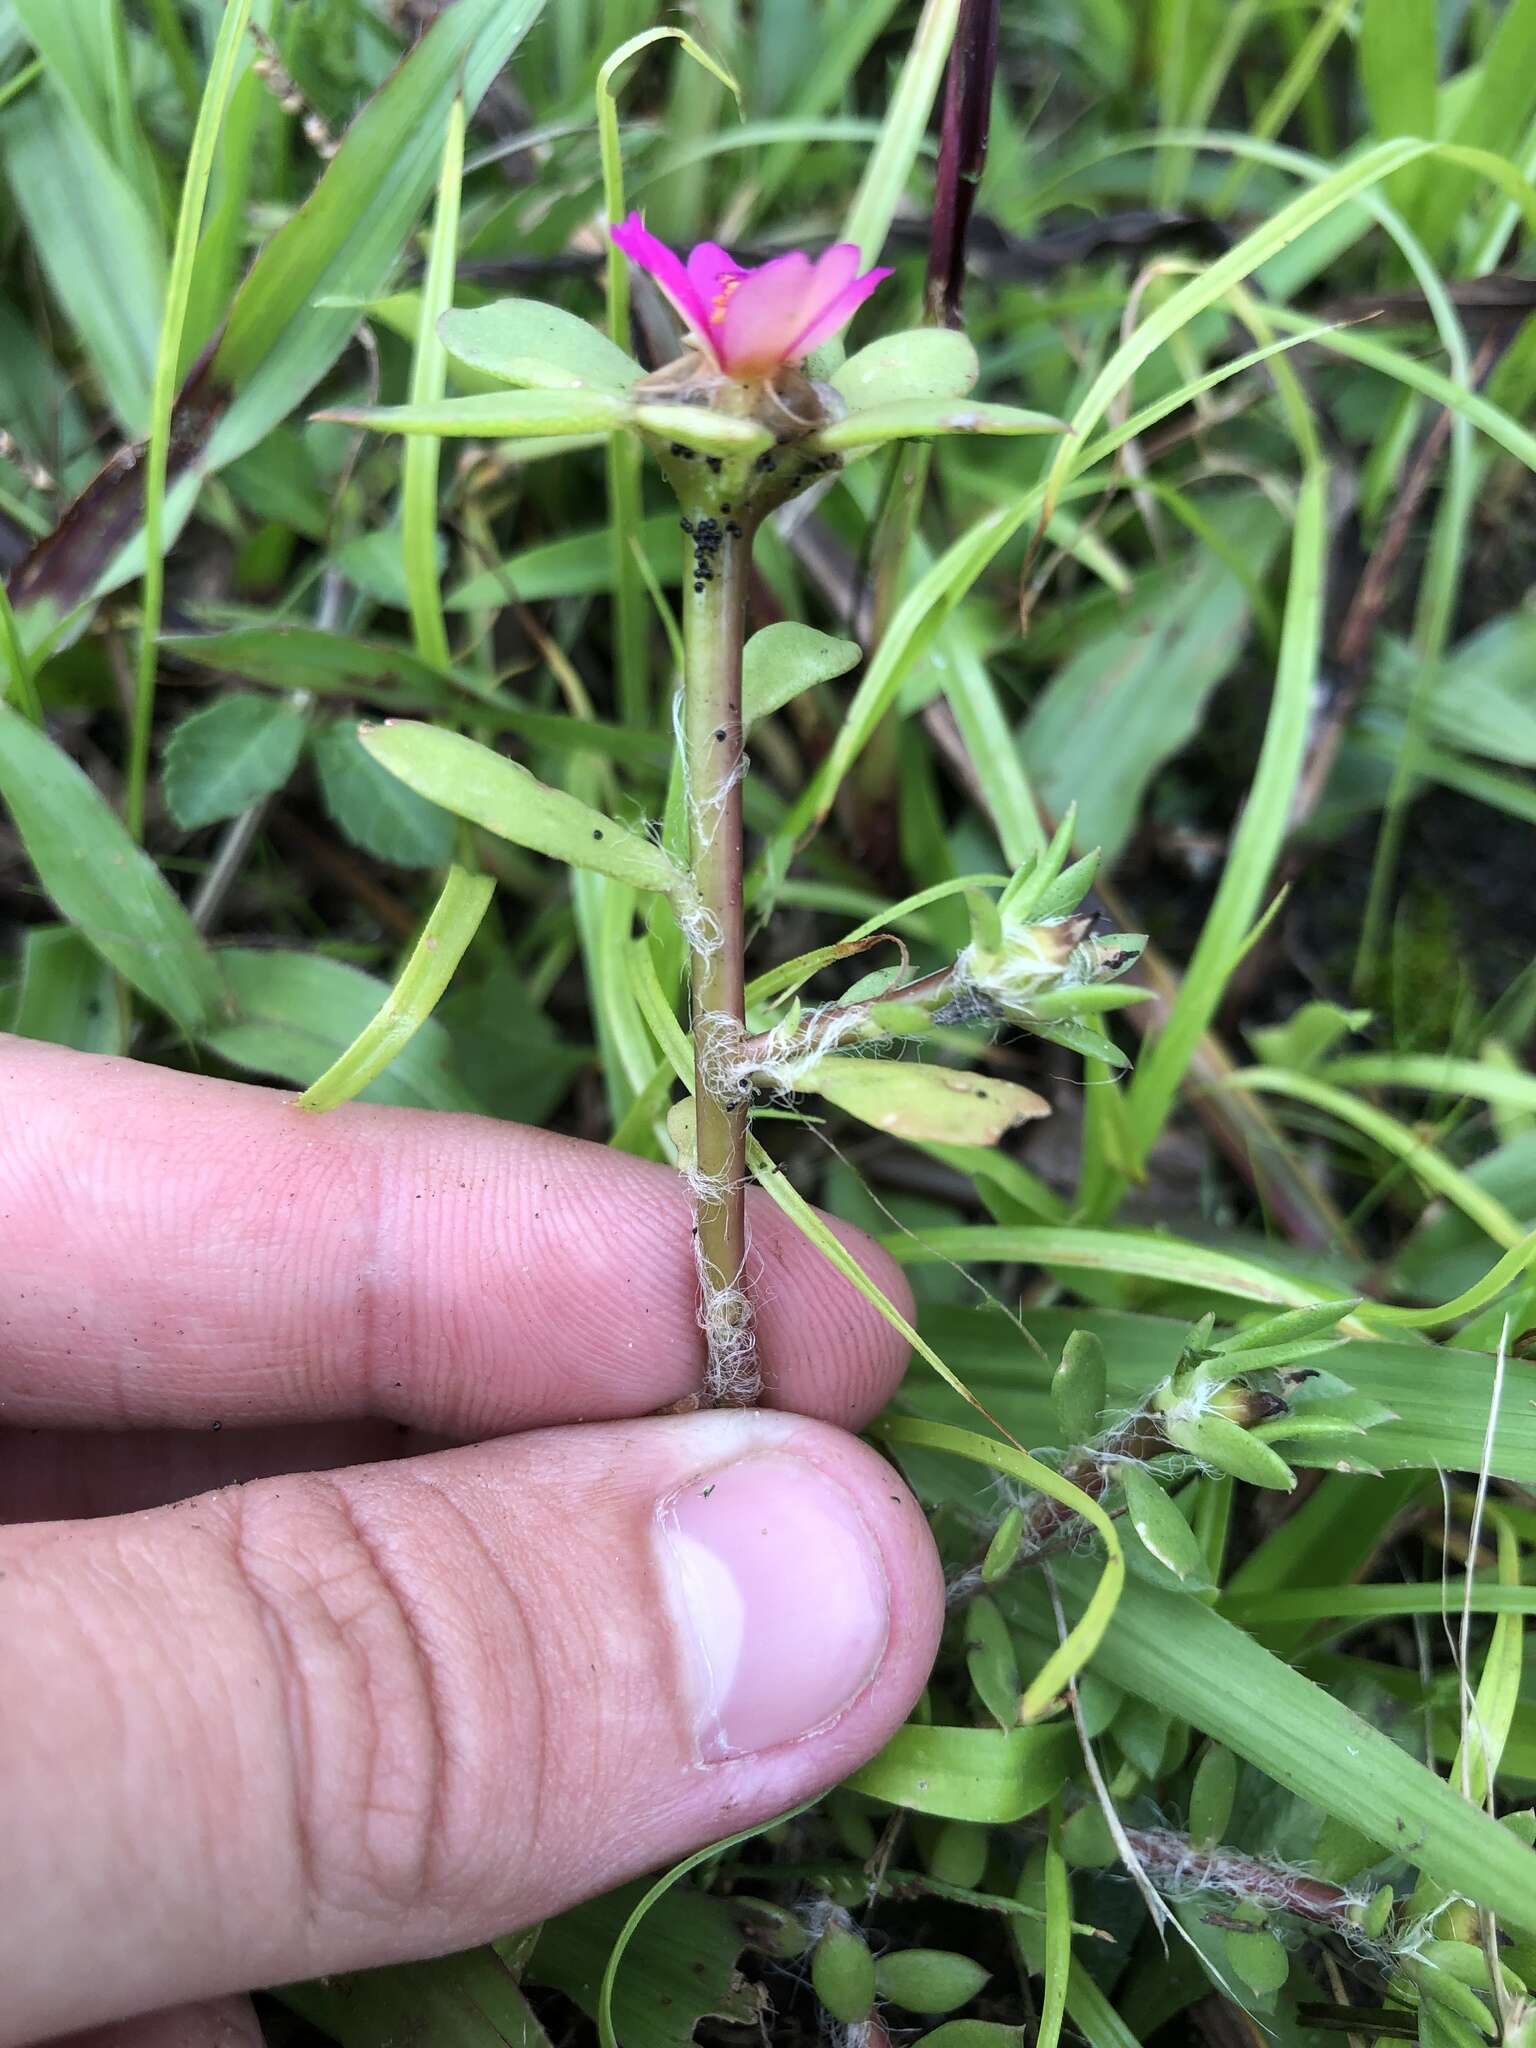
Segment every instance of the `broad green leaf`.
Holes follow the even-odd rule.
[[[548,2048],[548,2037],[521,1990],[515,1975],[490,1947],[407,1965],[329,1977],[280,1989],[277,1998],[343,2048],[385,2048],[404,2037],[440,2048]]]
[[[450,355],[511,385],[560,390],[596,386],[607,392],[625,392],[642,374],[641,367],[594,325],[554,305],[511,297],[480,308],[456,308],[444,314],[438,324],[438,334]]]
[[[618,824],[566,792],[541,783],[529,771],[460,734],[412,721],[393,721],[361,731],[361,741],[368,754],[418,794],[508,840],[577,867],[590,869],[633,887],[667,893],[679,887],[681,873],[654,842]]]
[[[1280,1025],[1246,1027],[1245,1035],[1263,1064],[1276,1067],[1307,1068],[1316,1064],[1350,1034],[1365,1030],[1372,1018],[1370,1010],[1346,1010],[1324,1000],[1303,1004]]]
[[[1182,1511],[1146,1469],[1131,1459],[1118,1464],[1113,1473],[1123,1489],[1130,1521],[1145,1548],[1174,1575],[1197,1590],[1209,1586],[1210,1581],[1201,1547]]]
[[[82,117],[45,83],[6,111],[1,134],[8,185],[26,226],[28,247],[41,264],[123,431],[140,436],[148,425],[151,387],[166,278],[162,225],[150,215],[143,195],[114,163]]]
[[[613,2018],[622,2048],[692,2048],[697,2025],[703,2017],[717,2017],[739,2026],[753,2023],[759,2007],[754,1989],[736,1974],[736,1961],[744,1941],[730,1902],[679,1886],[660,1894],[637,1921],[613,1984]],[[624,1926],[644,1897],[644,1887],[631,1884],[546,1921],[525,1973],[525,1981],[560,1989],[589,2015],[597,2016],[604,1977]]]
[[[822,428],[806,440],[808,448],[833,453],[870,447],[890,441],[961,435],[1009,435],[1058,434],[1065,431],[1065,422],[1051,415],[1002,404],[924,398],[900,400],[868,406]]]
[[[1020,1679],[1017,1658],[1009,1630],[995,1604],[983,1594],[969,1599],[964,1610],[964,1643],[968,1673],[980,1701],[1002,1729],[1009,1730],[1017,1726]]]
[[[238,293],[205,383],[182,394],[176,425],[183,457],[194,474],[173,489],[167,507],[166,536],[173,535],[194,501],[197,476],[216,472],[250,451],[294,411],[347,347],[355,331],[358,305],[378,297],[396,272],[402,248],[436,181],[450,108],[461,93],[469,109],[477,104],[541,11],[542,0],[460,0],[444,9],[351,125],[312,193],[261,252]],[[25,633],[32,646],[81,600],[114,589],[140,569],[143,553],[138,481],[130,471],[105,474],[65,515],[70,549],[54,548],[25,575]],[[144,328],[141,417],[146,409],[159,307]],[[82,261],[97,265],[116,249],[110,229],[94,237]],[[81,208],[63,213],[75,221],[92,218],[89,169],[82,157],[73,167],[86,182]],[[209,410],[208,389],[234,394],[227,404]]]
[[[744,644],[742,666],[742,719],[745,730],[773,713],[809,687],[835,679],[855,667],[864,655],[855,641],[836,638],[794,621],[780,621],[758,630]]]
[[[178,660],[280,689],[355,696],[417,708],[463,704],[440,671],[418,657],[405,642],[348,636],[306,624],[285,621],[270,623],[235,623],[217,630],[166,634],[161,639],[162,650]]]
[[[1189,1795],[1187,1821],[1190,1838],[1197,1847],[1209,1849],[1225,1840],[1235,1801],[1238,1781],[1238,1764],[1231,1751],[1218,1743],[1207,1746],[1196,1769]]]
[[[1107,1372],[1102,1344],[1090,1331],[1074,1331],[1063,1348],[1062,1357],[1051,1379],[1051,1404],[1065,1444],[1076,1447],[1090,1442],[1099,1434],[1107,1390]]]
[[[1121,1602],[1104,1633],[1094,1666],[1098,1674],[1220,1741],[1293,1793],[1363,1831],[1388,1854],[1404,1856],[1433,1880],[1489,1907],[1522,1932],[1536,1931],[1536,1855],[1377,1729],[1192,1597],[1139,1583],[1134,1598]],[[1020,1578],[995,1596],[1027,1614],[1040,1639],[1055,1641],[1055,1623],[1042,1587]],[[1052,1566],[1071,1615],[1079,1611],[1093,1568],[1070,1557]]]
[[[391,992],[387,983],[325,955],[274,948],[223,948],[218,957],[232,997],[230,1014],[199,1034],[204,1042],[231,1064],[305,1089],[319,1079],[371,1023]],[[436,1020],[428,1018],[390,1065],[361,1091],[364,1100],[425,1108],[468,1110],[479,1108],[453,1070],[448,1034]]]
[[[1225,1936],[1224,1947],[1227,1960],[1236,1976],[1253,1992],[1261,1996],[1276,1991],[1284,1985],[1289,1975],[1290,1957],[1284,1945],[1275,1934],[1264,1928],[1249,1930],[1228,1930]]]
[[[1425,678],[1420,659],[1403,641],[1389,640],[1381,652],[1372,702],[1383,710],[1402,712],[1412,703],[1415,718],[1426,721],[1431,739],[1445,742],[1460,753],[1472,753],[1523,768],[1536,767],[1536,618],[1520,610],[1498,617],[1460,643]]]
[[[1045,802],[1057,813],[1078,805],[1078,845],[1099,847],[1111,867],[1132,830],[1150,779],[1196,730],[1211,692],[1230,673],[1248,637],[1251,609],[1246,585],[1220,557],[1203,549],[1142,577],[1129,604],[1115,611],[1102,631],[1080,644],[1039,696],[1022,730],[1023,752]],[[1223,531],[1236,554],[1260,577],[1279,538],[1278,521],[1266,500],[1256,496],[1223,501]]]
[[[846,1781],[851,1788],[909,1810],[977,1822],[1010,1824],[1046,1806],[1081,1761],[1073,1728],[1059,1724],[1003,1730],[909,1725],[900,1728],[878,1755]]]
[[[830,381],[852,410],[905,402],[942,401],[963,398],[972,390],[980,373],[975,348],[965,334],[951,328],[921,328],[884,336],[853,354],[833,373]]]
[[[1017,1124],[1048,1115],[1050,1106],[1037,1094],[1020,1085],[959,1069],[908,1062],[834,1055],[819,1060],[794,1082],[798,1091],[816,1094],[870,1125],[910,1141],[994,1145]]]
[[[511,601],[534,602],[543,599],[600,592],[613,587],[613,560],[607,528],[579,531],[521,550],[488,568],[479,570],[451,589],[444,604],[452,612],[501,607]],[[640,548],[652,574],[664,585],[679,582],[683,560],[676,514],[655,515],[629,531],[626,538]]]
[[[543,9],[540,0],[459,0],[434,20],[430,29],[351,124],[339,150],[297,215],[265,246],[239,294],[215,359],[215,375],[238,390],[237,404],[215,441],[225,460],[253,445],[304,397],[347,345],[355,328],[357,302],[376,297],[392,277],[402,247],[436,184],[450,109],[458,96],[473,110]]]
[[[67,925],[40,925],[27,928],[20,941],[20,986],[16,1005],[5,1028],[17,1035],[89,1052],[119,1054],[127,1051],[127,1011],[111,967],[77,930]]]
[[[632,409],[626,399],[605,391],[583,388],[574,391],[530,390],[435,400],[395,406],[326,408],[314,417],[393,434],[484,439],[507,439],[525,436],[556,437],[604,433],[631,420]]]
[[[302,750],[306,727],[304,713],[289,703],[249,693],[233,693],[179,721],[166,743],[161,768],[166,802],[178,826],[186,832],[232,816],[284,786]]]
[[[555,1021],[539,1004],[525,977],[502,959],[476,980],[462,968],[437,1012],[453,1036],[456,1066],[481,1107],[491,1114],[533,1126],[543,1125],[566,1094],[576,1074],[595,1059],[592,1047],[574,1038],[567,1024]],[[518,1058],[508,1059],[507,1046],[517,1046]]]
[[[300,1097],[299,1108],[324,1112],[356,1096],[402,1052],[437,1005],[477,929],[494,892],[493,879],[451,865],[442,892],[407,962],[379,1011],[349,1047]]]
[[[131,841],[122,823],[80,768],[57,745],[13,711],[0,706],[0,791],[44,890],[60,912],[129,983],[187,1033],[195,1035],[220,1006],[223,996],[218,969],[187,913],[153,862]]]
[[[452,855],[454,835],[453,821],[445,809],[424,799],[375,761],[359,740],[355,723],[341,718],[315,732],[311,744],[326,809],[345,837],[377,858],[408,869],[444,867]]]

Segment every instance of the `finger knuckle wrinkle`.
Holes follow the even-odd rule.
[[[453,1750],[446,1707],[453,1690],[424,1625],[409,1562],[397,1560],[389,1531],[374,1530],[342,1484],[326,1479],[283,1483],[280,1494],[255,1487],[241,1493],[232,1557],[242,1586],[255,1608],[274,1675],[297,1880],[308,1916],[379,1918],[420,1902],[430,1893]]]

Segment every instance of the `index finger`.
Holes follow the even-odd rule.
[[[473,1116],[358,1105],[314,1118],[283,1093],[0,1037],[0,1222],[8,1277],[0,1326],[0,1422],[95,1427],[231,1425],[375,1415],[469,1437],[556,1422],[644,1415],[694,1392],[703,1371],[687,1194],[670,1169],[574,1139]],[[769,1403],[856,1427],[881,1407],[900,1378],[906,1349],[871,1304],[761,1194],[750,1196],[751,1266]],[[911,1300],[897,1268],[859,1232],[834,1224],[874,1280],[904,1311]]]

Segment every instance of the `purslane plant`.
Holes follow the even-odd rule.
[[[813,1011],[799,1008],[755,1029],[746,1004],[742,789],[749,719],[849,665],[838,644],[799,628],[798,661],[775,673],[773,630],[763,637],[756,705],[743,699],[750,555],[760,524],[789,500],[885,442],[958,433],[1055,433],[1060,423],[1036,412],[970,400],[979,365],[969,341],[946,328],[891,335],[838,364],[816,357],[890,272],[861,268],[858,248],[840,243],[814,259],[796,250],[750,267],[713,242],[677,256],[634,214],[611,229],[615,243],[656,282],[685,325],[680,356],[650,374],[596,329],[560,308],[517,299],[446,313],[438,331],[450,356],[514,389],[400,407],[334,410],[325,416],[397,433],[487,439],[638,433],[678,497],[685,552],[682,586],[683,671],[675,712],[685,833],[660,846],[459,734],[398,721],[363,733],[376,758],[420,793],[502,836],[667,900],[686,945],[693,1070],[692,1156],[681,1159],[693,1192],[700,1320],[707,1339],[706,1401],[749,1403],[760,1389],[747,1265],[748,1116],[755,1091],[792,1095],[834,1054],[973,1020],[1006,1020],[1101,1058],[1116,1055],[1092,1017],[1137,995],[1103,985],[1137,956],[1139,939],[1094,937],[1095,919],[1077,908],[1093,877],[1092,859],[1067,864],[1071,824],[996,897],[971,894],[972,942],[949,967]],[[806,642],[824,644],[826,659],[805,661]]]

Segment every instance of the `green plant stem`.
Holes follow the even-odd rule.
[[[690,867],[703,919],[690,936],[690,983],[695,1065],[697,1174],[717,1191],[696,1196],[696,1240],[707,1333],[710,1339],[710,1387],[715,1400],[730,1404],[752,1399],[756,1391],[755,1362],[736,1356],[727,1370],[726,1347],[739,1354],[742,1330],[750,1343],[750,1309],[739,1289],[745,1254],[747,1093],[721,1086],[721,1069],[741,1048],[745,1010],[742,817],[740,775],[742,753],[741,672],[751,528],[732,521],[701,580],[685,562],[683,739]],[[716,1302],[727,1304],[733,1328],[718,1332],[711,1312]]]
[[[142,616],[131,721],[125,795],[125,818],[131,837],[142,840],[164,592],[165,503],[168,485],[173,414],[199,235],[220,130],[236,77],[254,0],[230,0],[220,26],[198,112],[184,174],[152,387],[150,421],[144,460],[144,568],[142,586]]]

